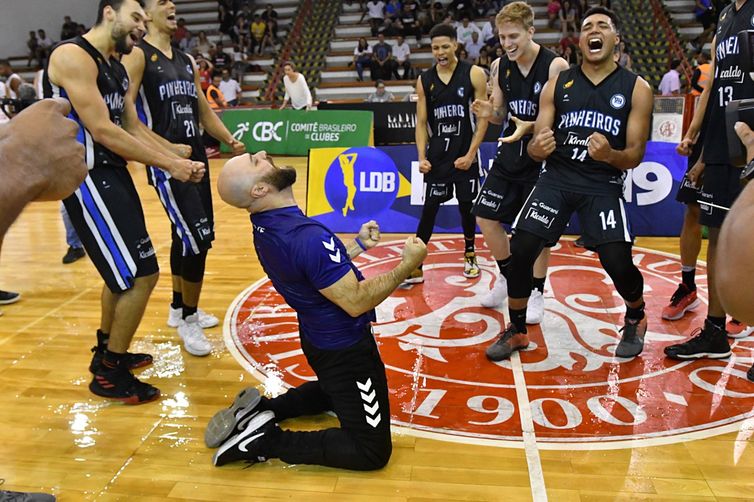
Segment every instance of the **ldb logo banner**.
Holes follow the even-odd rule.
[[[416,231],[423,204],[424,190],[423,177],[419,172],[415,145],[400,146],[312,149],[309,155],[307,195],[307,214],[337,232],[357,232],[362,223],[374,218],[385,233],[412,233]],[[651,142],[647,146],[644,160],[636,169],[628,171],[624,186],[624,194],[629,221],[634,235],[678,235],[683,220],[683,206],[674,200],[685,170],[687,160],[674,152],[675,144]],[[441,206],[435,225],[435,233],[461,233],[460,220],[455,198]],[[497,143],[483,143],[480,148],[481,165],[480,184],[489,169],[496,151]],[[579,233],[575,218],[567,233]]]
[[[373,144],[372,133],[372,113],[363,111],[312,111],[292,110],[249,109],[245,110],[227,110],[222,115],[222,121],[232,133],[234,138],[243,142],[249,151],[257,151],[264,150],[271,154],[286,155],[307,155],[309,149],[336,146],[365,146]],[[228,152],[227,146],[223,145],[223,152]]]

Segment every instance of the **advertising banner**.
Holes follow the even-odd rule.
[[[314,149],[310,151],[308,168],[307,213],[336,232],[357,232],[363,223],[373,218],[379,223],[383,232],[398,233],[412,233],[416,231],[421,212],[424,194],[423,176],[419,171],[415,145],[400,146]],[[675,201],[675,195],[686,168],[686,159],[675,152],[675,145],[670,143],[649,142],[644,161],[635,169],[628,172],[624,186],[624,195],[632,231],[637,236],[674,236],[679,234],[683,218],[683,205]],[[457,200],[453,199],[441,206],[435,225],[435,233],[461,233]],[[496,153],[497,143],[483,143],[480,149],[481,167],[480,177],[484,178]],[[567,233],[580,233],[574,219]]]
[[[222,121],[232,134],[234,138],[243,142],[249,151],[257,151],[264,150],[271,154],[286,155],[307,155],[309,149],[338,146],[362,146],[373,145],[372,134],[372,113],[363,111],[311,111],[287,109],[283,110],[261,109],[234,110],[223,111]],[[228,152],[227,146],[223,145],[223,152]]]
[[[319,103],[318,110],[366,110],[374,113],[374,145],[392,145],[410,143],[415,142],[416,112],[416,102],[398,102],[376,103],[362,102],[364,103]],[[495,141],[500,135],[502,125],[489,124],[485,136],[485,141]]]

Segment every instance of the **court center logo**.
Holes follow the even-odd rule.
[[[570,241],[562,241],[553,249],[545,297],[545,318],[541,326],[529,326],[530,347],[512,360],[492,364],[483,354],[507,323],[505,309],[485,309],[478,303],[499,276],[494,260],[479,240],[478,257],[482,273],[477,281],[462,277],[463,239],[438,236],[430,242],[424,269],[425,284],[400,288],[379,306],[374,331],[389,379],[392,425],[413,434],[455,441],[523,448],[521,411],[530,413],[540,449],[618,448],[670,443],[740,430],[742,421],[753,416],[754,384],[745,379],[754,351],[754,335],[734,341],[730,360],[675,361],[664,358],[663,347],[686,340],[691,329],[701,325],[706,309],[706,269],[698,270],[698,292],[703,304],[693,313],[676,322],[663,321],[659,314],[677,286],[681,266],[677,257],[636,247],[633,259],[644,275],[649,329],[643,354],[628,360],[612,355],[619,340],[625,308],[595,254],[573,246]],[[242,364],[263,382],[267,390],[278,393],[316,378],[301,352],[296,315],[265,278],[241,293],[230,307],[225,322],[226,344]],[[368,278],[393,268],[401,260],[401,241],[380,245],[354,261]]]
[[[325,195],[331,207],[342,212],[343,217],[354,217],[368,220],[370,215],[378,213],[391,205],[397,196],[400,182],[398,170],[393,160],[385,153],[378,149],[357,147],[346,150],[337,156],[329,166],[325,179]]]

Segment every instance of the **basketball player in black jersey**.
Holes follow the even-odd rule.
[[[712,79],[702,93],[691,124],[679,148],[682,153],[690,152],[697,141],[703,120],[707,122],[704,132],[702,159],[704,166],[704,176],[700,197],[700,224],[708,226],[709,232],[707,269],[708,291],[708,314],[703,327],[693,331],[690,341],[665,347],[665,354],[672,359],[725,358],[731,354],[726,328],[726,313],[720,301],[716,285],[716,260],[720,229],[727,212],[726,208],[730,207],[741,191],[740,170],[730,164],[725,117],[725,108],[730,101],[754,97],[754,82],[743,70],[748,66],[737,36],[740,31],[754,28],[754,0],[736,0],[721,11],[716,33],[714,38],[710,64]]]
[[[631,254],[632,238],[629,232],[622,194],[625,171],[636,167],[642,160],[647,140],[653,101],[652,90],[644,80],[613,62],[613,52],[619,41],[618,20],[612,11],[597,6],[587,12],[581,25],[580,44],[583,60],[581,65],[562,72],[547,83],[542,91],[533,139],[528,143],[528,152],[533,160],[546,161],[536,186],[514,222],[515,231],[511,244],[512,255],[508,282],[510,323],[499,339],[486,350],[488,358],[498,361],[529,345],[525,323],[528,297],[532,288],[532,268],[535,260],[545,245],[559,239],[573,212],[577,211],[585,244],[598,252],[601,262],[627,306],[622,338],[615,351],[618,357],[634,357],[642,351],[647,325],[644,309],[642,275],[633,263]]]
[[[177,28],[175,4],[170,0],[145,0],[148,32],[139,46],[122,59],[132,83],[128,93],[129,101],[135,103],[140,119],[155,132],[170,143],[187,145],[191,149],[190,158],[206,165],[206,174],[200,183],[182,182],[168,176],[160,168],[148,167],[148,182],[154,186],[171,222],[172,236],[170,259],[173,293],[173,300],[169,311],[168,326],[176,327],[188,353],[197,356],[207,356],[212,348],[202,329],[218,325],[218,318],[197,308],[203,281],[207,254],[214,238],[214,222],[208,160],[206,156],[199,125],[213,137],[230,145],[235,156],[245,152],[244,144],[235,140],[210,107],[199,84],[195,61],[187,54],[171,46],[172,35]]]
[[[205,165],[178,157],[176,146],[172,151],[138,119],[135,109],[125,98],[129,83],[127,72],[119,61],[121,55],[129,53],[144,33],[145,12],[137,0],[100,0],[97,20],[94,27],[84,35],[61,43],[52,51],[44,80],[46,97],[66,97],[74,107],[70,117],[81,125],[79,141],[85,145],[89,175],[76,192],[64,201],[72,222],[96,268],[105,281],[101,299],[102,317],[90,370],[95,375],[88,388],[95,394],[135,405],[159,398],[158,389],[135,378],[129,370],[152,363],[152,356],[127,352],[158,276],[158,267],[153,246],[147,232],[142,208],[135,187],[126,167],[126,159],[161,167],[177,179],[198,182],[204,175]]]
[[[480,275],[474,250],[475,224],[472,207],[478,191],[479,176],[478,151],[487,128],[487,120],[477,117],[474,125],[470,110],[471,101],[486,99],[486,75],[481,68],[459,60],[456,55],[457,45],[456,30],[447,25],[436,25],[430,32],[432,52],[436,62],[434,66],[421,74],[417,82],[417,125],[415,135],[419,161],[419,171],[423,173],[426,186],[424,204],[416,235],[426,243],[430,240],[438,211],[442,203],[451,200],[455,193],[458,203],[465,242],[464,277],[476,278]],[[409,283],[423,283],[423,272],[421,266],[404,282]]]
[[[491,123],[500,124],[509,120],[497,153],[473,210],[488,246],[497,262],[500,272],[491,291],[480,300],[483,307],[498,307],[507,297],[507,272],[510,259],[509,241],[501,222],[511,225],[539,176],[541,162],[534,162],[526,152],[538,111],[540,91],[546,82],[569,67],[566,61],[533,41],[534,29],[534,12],[526,2],[518,1],[506,5],[497,15],[496,22],[502,47],[506,52],[504,56],[494,61],[491,68],[492,100],[476,100],[472,105],[472,110],[477,116],[488,119]],[[545,247],[534,265],[534,287],[527,308],[527,324],[540,324],[544,314],[543,292],[550,248]]]

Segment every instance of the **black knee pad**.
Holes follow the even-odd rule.
[[[644,284],[643,277],[637,267],[633,264],[631,249],[631,244],[626,242],[615,242],[601,245],[596,248],[598,252],[601,264],[612,280],[616,289],[623,299],[629,302],[633,302],[642,297]]]
[[[544,246],[545,240],[529,232],[517,230],[511,239],[510,245],[511,253],[511,261],[508,267],[508,292],[510,297],[515,298],[525,298],[530,295],[533,287],[533,267],[536,260]]]
[[[181,277],[186,281],[196,283],[201,282],[204,276],[207,254],[207,250],[203,250],[200,254],[187,256],[182,257]]]
[[[182,243],[180,239],[176,234],[174,229],[172,236],[172,240],[170,252],[170,262],[171,274],[174,276],[182,276]]]

